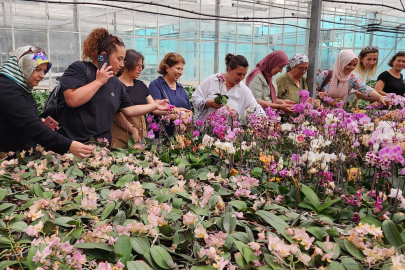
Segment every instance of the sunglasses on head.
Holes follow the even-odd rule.
[[[379,47],[377,46],[367,46],[363,49],[366,50],[379,50]]]
[[[30,49],[24,53],[19,57],[18,61],[24,56],[31,53],[35,54],[40,53],[42,52],[45,56],[47,54],[40,48],[36,47],[32,46],[34,47],[30,47]]]

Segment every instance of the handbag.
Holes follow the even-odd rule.
[[[59,113],[61,110],[66,104],[66,102],[63,94],[60,90],[60,82],[58,82],[58,83],[52,91],[48,97],[42,109],[40,116],[42,118],[46,118],[50,115],[53,119],[58,120]],[[86,84],[90,83],[91,77],[90,79],[91,73],[89,66],[90,63],[86,62],[82,62],[85,64],[86,68]]]

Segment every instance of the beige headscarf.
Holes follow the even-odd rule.
[[[341,98],[345,103],[349,92],[349,81],[352,74],[346,75],[344,72],[344,68],[354,59],[358,59],[357,55],[351,50],[342,50],[339,54],[334,64],[333,69],[333,75],[332,75],[330,87],[329,86],[328,96],[332,98]],[[339,85],[337,84],[339,80]]]

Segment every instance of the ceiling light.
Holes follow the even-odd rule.
[[[265,11],[268,9],[260,7],[256,6],[251,6],[247,5],[239,4],[232,3],[232,7],[244,8],[249,9],[258,10]]]

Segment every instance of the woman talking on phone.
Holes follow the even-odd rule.
[[[60,80],[60,90],[63,92],[67,106],[64,106],[61,111],[59,121],[61,127],[58,131],[62,134],[70,138],[83,142],[87,142],[90,138],[99,139],[105,139],[111,144],[111,129],[113,122],[114,115],[120,110],[126,117],[132,117],[144,115],[157,109],[162,110],[168,110],[167,100],[161,100],[158,102],[151,104],[133,106],[132,102],[127,95],[125,87],[116,76],[119,70],[124,67],[124,62],[126,51],[123,41],[119,38],[111,34],[105,28],[97,28],[92,31],[84,42],[82,58],[92,64],[86,65],[84,62],[78,61],[70,65],[64,73]],[[89,81],[86,80],[86,72],[90,72]],[[103,58],[106,63],[99,63]]]

